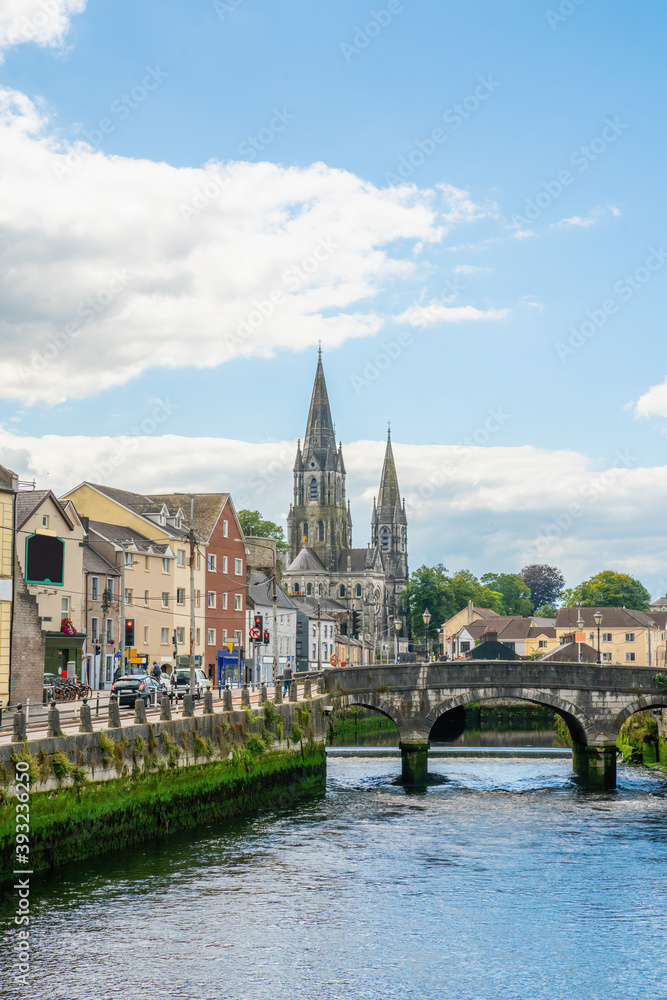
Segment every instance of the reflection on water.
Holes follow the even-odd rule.
[[[664,924],[667,917],[667,787],[664,776],[643,768],[620,767],[617,792],[586,792],[573,781],[569,760],[434,759],[429,769],[442,780],[412,797],[397,782],[399,759],[337,758],[330,761],[327,795],[274,814],[203,829],[61,869],[55,876],[33,880],[33,975],[28,991],[10,989],[10,935],[6,929],[0,961],[0,996],[44,1000],[176,998],[215,1000],[502,1000],[645,1000],[665,996]]]

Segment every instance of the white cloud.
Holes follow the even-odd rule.
[[[543,303],[539,302],[529,295],[524,295],[521,299],[521,304],[528,308],[536,309],[540,312],[542,312],[544,308]]]
[[[208,164],[200,169],[177,169],[167,164],[109,156],[82,143],[68,150],[54,137],[51,125],[21,93],[0,89],[0,164],[7,196],[0,205],[0,290],[4,309],[0,324],[0,395],[35,403],[86,397],[124,383],[152,367],[215,366],[235,356],[268,355],[278,349],[304,350],[321,338],[327,346],[377,332],[385,321],[373,301],[388,284],[413,281],[418,267],[411,252],[412,244],[437,244],[452,225],[462,225],[491,211],[475,207],[467,192],[443,185],[434,190],[418,190],[413,184],[381,190],[346,171],[318,164],[302,169],[264,163]],[[475,309],[460,317],[478,316]]]
[[[654,416],[663,417],[667,418],[667,377],[664,382],[651,387],[642,395],[634,406],[634,411],[636,417],[647,418]]]
[[[535,236],[534,231],[518,229],[512,233],[513,238],[521,240]]]
[[[625,454],[610,456],[606,468],[594,469],[586,456],[573,451],[471,444],[444,446],[407,445],[393,442],[400,483],[408,511],[411,567],[443,561],[450,570],[466,567],[479,574],[491,570],[515,571],[530,561],[558,564],[572,585],[606,567],[637,575],[654,593],[665,592],[664,566],[667,560],[667,541],[663,529],[667,467],[636,468]],[[167,433],[120,437],[59,436],[27,437],[0,427],[0,461],[26,479],[36,478],[38,487],[50,487],[59,495],[86,479],[142,492],[169,490],[230,490],[237,505],[257,509],[276,521],[284,516],[291,494],[295,441],[253,443],[209,437],[193,438]],[[372,497],[377,491],[385,442],[357,441],[344,445],[356,545],[364,546],[368,539]],[[490,420],[485,414],[470,435],[471,442],[489,439]],[[137,425],[150,428],[156,404],[137,414]],[[167,414],[158,430],[168,432],[170,418]]]
[[[594,209],[586,216],[581,216],[577,215],[567,218],[562,219],[557,222],[552,224],[550,228],[587,228],[593,226],[604,217],[608,212],[615,217],[621,216],[621,211],[614,205],[609,205],[604,207],[598,206]]]
[[[461,264],[455,266],[453,269],[455,273],[464,274],[471,274],[481,272],[489,272],[494,270],[493,268],[485,266],[465,265]]]
[[[399,323],[406,323],[411,326],[423,328],[437,325],[441,323],[487,320],[501,320],[507,317],[511,311],[509,308],[481,310],[470,305],[454,307],[447,306],[437,300],[424,305],[418,304],[411,306],[400,315],[395,317],[395,321]]]
[[[0,61],[2,51],[14,46],[28,42],[32,42],[42,46],[60,47],[69,29],[71,17],[85,10],[87,0],[3,0],[0,12]]]

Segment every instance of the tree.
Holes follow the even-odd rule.
[[[562,574],[556,567],[545,564],[531,564],[526,566],[521,570],[520,575],[524,582],[529,588],[534,608],[538,608],[543,605],[549,605],[552,609],[559,599],[564,587],[564,578]]]
[[[252,511],[244,509],[238,512],[238,518],[242,529],[245,535],[250,535],[275,539],[277,550],[281,552],[286,552],[289,548],[284,536],[283,528],[272,521],[263,519],[261,513],[256,510]]]
[[[496,573],[488,573],[481,577],[481,583],[486,585],[493,591],[502,595],[502,613],[509,615],[529,616],[532,612],[533,606],[530,590],[519,574]]]
[[[494,593],[490,588],[482,586],[477,578],[469,570],[460,570],[450,577],[442,563],[432,568],[423,566],[411,574],[404,589],[402,598],[411,628],[411,634],[416,637],[424,637],[425,631],[422,615],[427,607],[433,619],[429,627],[429,634],[434,635],[433,629],[439,629],[442,623],[467,606],[470,599],[475,605],[502,612],[501,595]]]
[[[557,609],[552,606],[547,604],[543,604],[538,607],[533,613],[533,617],[550,618],[557,618]]]
[[[606,569],[575,587],[564,591],[563,599],[567,607],[571,607],[580,601],[584,606],[595,607],[624,607],[635,610],[648,611],[650,607],[650,594],[639,581],[629,575]]]

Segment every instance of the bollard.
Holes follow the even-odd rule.
[[[13,722],[13,731],[12,742],[22,742],[27,739],[26,724],[26,717],[21,704],[19,704],[14,715]]]
[[[259,704],[261,705],[266,703],[268,699],[268,694],[266,685],[260,685],[259,694]]]
[[[274,690],[274,704],[283,704],[283,686],[281,682],[276,682]]]
[[[182,717],[194,717],[194,696],[191,694],[184,694],[182,701]]]
[[[250,692],[248,687],[244,686],[242,690],[242,696],[241,700],[243,705],[250,706]]]
[[[223,693],[223,707],[225,711],[233,711],[233,705],[232,692],[230,688],[226,687]]]
[[[307,677],[304,682],[304,688],[303,695],[304,699],[311,697],[311,680]]]
[[[1,699],[0,702],[0,727],[2,724],[3,704],[2,700]]]
[[[171,701],[167,695],[163,695],[161,699],[161,713],[160,717],[161,721],[167,721],[171,720]]]
[[[295,677],[293,678],[290,685],[289,692],[289,702],[298,702],[298,684]]]
[[[79,732],[89,733],[93,732],[93,727],[92,723],[91,710],[87,703],[87,699],[84,698],[82,704],[80,711],[80,719]]]
[[[59,737],[61,731],[60,714],[55,701],[51,701],[48,716],[48,737]]]
[[[203,699],[204,703],[203,712],[205,714],[213,714],[213,696],[211,690],[206,690],[204,693],[204,697]]]
[[[140,724],[145,724],[147,720],[146,717],[146,705],[143,698],[136,698],[135,703],[135,723]]]
[[[98,691],[96,698],[96,709],[95,713],[96,717],[98,717],[100,713],[99,714],[100,702],[99,693]]]
[[[317,677],[312,679],[311,684],[311,697],[316,696],[319,692],[319,687],[318,683],[319,679]]]
[[[111,694],[109,702],[109,715],[108,728],[121,728],[120,711],[116,694]]]
[[[26,701],[25,715],[26,723],[27,724],[29,720],[30,708],[30,698],[28,697]]]

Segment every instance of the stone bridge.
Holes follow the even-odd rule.
[[[487,699],[519,699],[551,708],[564,720],[572,737],[574,771],[595,786],[614,787],[616,780],[616,738],[623,722],[636,712],[656,707],[667,708],[667,693],[654,682],[655,668],[626,668],[620,666],[558,662],[546,664],[535,661],[463,661],[338,668],[325,670],[323,675],[324,687],[335,707],[365,706],[377,710],[391,719],[399,730],[404,776],[409,780],[420,780],[426,774],[430,732],[437,719],[451,710],[470,702]]]

